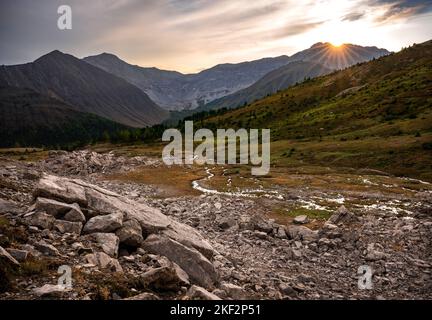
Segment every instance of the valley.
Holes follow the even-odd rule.
[[[193,299],[199,297],[206,299],[426,299],[430,293],[430,272],[432,265],[430,248],[432,183],[370,171],[336,170],[324,167],[274,168],[269,176],[253,177],[246,166],[211,167],[199,166],[165,166],[161,160],[135,148],[113,148],[103,144],[104,154],[86,150],[69,153],[53,151],[32,162],[0,159],[2,165],[0,194],[2,201],[3,218],[13,222],[9,228],[33,228],[27,241],[39,248],[40,239],[58,248],[63,254],[50,253],[39,260],[47,264],[72,264],[75,285],[73,291],[51,292],[61,299],[109,299],[115,298],[158,299]],[[27,207],[33,202],[31,194],[39,179],[47,174],[57,176],[109,195],[116,194],[135,203],[135,207],[148,206],[174,220],[183,223],[197,231],[212,246],[214,253],[210,260],[216,270],[196,276],[195,268],[187,269],[196,285],[179,284],[177,278],[168,279],[161,274],[152,276],[150,286],[143,286],[147,272],[155,272],[167,264],[163,257],[152,255],[144,251],[121,246],[117,255],[112,255],[124,272],[115,274],[111,281],[99,279],[98,267],[86,262],[87,257],[77,245],[66,245],[66,241],[96,248],[89,235],[63,234],[60,229],[44,230],[32,227],[38,220],[26,220]],[[19,275],[14,289],[8,291],[8,295],[0,294],[1,299],[37,298],[37,288],[50,280],[56,270],[40,268],[29,270],[32,280]],[[362,264],[373,268],[373,290],[360,290],[357,286],[357,270]],[[219,276],[215,284],[204,284],[213,271]],[[12,243],[15,247],[30,250],[31,246],[23,246],[17,237]],[[168,259],[181,262],[176,255],[166,252]],[[99,199],[108,205],[110,199]],[[197,289],[197,282],[206,289]],[[124,205],[125,213],[132,209]]]
[[[432,219],[431,41],[392,54],[373,48],[354,47],[366,54],[359,60],[341,60],[340,49],[321,42],[294,56],[259,60],[236,65],[220,65],[195,75],[132,66],[108,54],[82,59],[54,51],[27,65],[1,67],[0,72],[3,149],[0,154],[0,299],[133,300],[221,300],[267,299],[290,300],[356,299],[431,299],[431,247]],[[220,128],[271,129],[270,170],[264,176],[253,175],[253,165],[165,164],[162,151],[169,141],[162,142],[162,133],[170,127],[168,115],[181,137],[188,121],[194,121],[194,132],[205,127],[213,134]],[[172,81],[189,78],[186,98],[168,94],[173,111],[191,102],[197,110],[168,112],[152,101],[159,99],[165,85],[176,91]],[[58,267],[69,267],[73,278],[72,288],[56,285]],[[359,284],[359,273],[365,266],[371,270],[373,287],[365,291]],[[213,101],[199,107],[198,97]],[[112,62],[116,65],[115,75],[108,72]],[[241,73],[240,81],[227,75]],[[157,83],[145,81],[149,74]],[[58,79],[53,76],[57,69],[61,74]],[[211,86],[207,76],[216,82]]]

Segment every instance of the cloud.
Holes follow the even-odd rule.
[[[302,22],[294,24],[289,24],[283,28],[275,31],[272,36],[274,39],[278,39],[296,35],[299,35],[308,31],[312,29],[314,29],[326,22],[324,21],[320,21],[316,22]]]
[[[342,21],[356,21],[361,19],[367,14],[364,12],[351,12],[342,17]]]
[[[432,1],[353,0],[349,1],[331,0],[164,0],[66,0],[73,10],[73,30],[63,32],[57,29],[57,6],[65,2],[60,0],[0,0],[0,64],[12,64],[31,61],[52,50],[57,49],[81,57],[102,52],[111,52],[126,60],[135,64],[188,71],[206,68],[218,63],[245,61],[271,55],[291,54],[316,42],[338,39],[355,43],[361,38],[365,44],[378,44],[371,41],[374,37],[381,39],[384,35],[376,32],[379,28],[390,26],[395,19],[430,12]],[[418,33],[422,39],[430,35],[430,27],[422,21],[422,29]]]
[[[374,7],[380,7],[384,9],[383,14],[376,18],[376,22],[386,22],[388,21],[406,18],[427,13],[432,11],[432,1],[428,0],[367,0],[367,5]]]

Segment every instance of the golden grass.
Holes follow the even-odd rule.
[[[120,173],[105,176],[105,179],[152,185],[158,188],[160,197],[191,196],[201,195],[200,192],[192,188],[192,181],[206,177],[204,169],[200,167],[174,166],[169,166],[161,165],[156,167],[141,167],[130,172]]]

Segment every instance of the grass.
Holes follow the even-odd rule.
[[[280,213],[294,218],[300,215],[305,215],[309,217],[307,218],[314,219],[326,220],[331,216],[331,212],[323,210],[318,210],[302,208],[294,208],[296,209],[288,210],[284,210],[280,212]]]
[[[294,208],[290,208],[280,204],[277,204],[270,207],[266,214],[268,218],[274,219],[277,223],[285,225],[292,225],[295,217],[301,215],[306,215],[310,219],[310,223],[303,225],[315,230],[321,227],[331,216],[332,212],[321,210],[308,209],[299,207]]]
[[[134,157],[136,156],[161,157],[164,144],[156,142],[154,143],[150,143],[144,144],[140,143],[132,144],[113,144],[109,143],[97,144],[89,146],[88,147],[90,150],[101,153],[104,153],[112,151],[118,156]]]
[[[48,151],[45,150],[40,148],[0,148],[0,157],[7,157],[11,159],[19,161],[34,162],[42,160],[47,158],[48,156]]]
[[[203,178],[206,176],[203,168],[199,167],[169,166],[162,165],[155,167],[140,167],[133,171],[108,175],[104,178],[111,180],[145,184],[149,184],[158,188],[159,197],[189,196],[200,195],[201,193],[192,188],[192,181]]]

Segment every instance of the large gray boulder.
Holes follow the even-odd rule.
[[[93,239],[93,240],[97,242],[100,247],[103,251],[105,253],[112,257],[117,257],[118,253],[119,243],[119,239],[115,234],[111,233],[94,233],[89,236]]]
[[[193,300],[222,300],[221,298],[214,294],[201,287],[194,285],[187,291],[186,295],[188,299]]]
[[[88,233],[95,232],[112,232],[122,227],[117,225],[114,229],[112,225],[103,231],[94,225],[100,225],[100,219],[94,220],[89,224],[92,219],[111,214],[123,213],[124,217],[124,221],[135,220],[140,224],[144,236],[157,233],[161,233],[189,248],[193,248],[197,250],[210,260],[215,252],[211,245],[193,228],[184,224],[175,221],[161,213],[160,209],[152,208],[147,205],[130,200],[115,193],[77,179],[71,179],[49,175],[45,175],[41,179],[38,184],[35,191],[35,195],[68,203],[78,203],[85,212],[91,212],[97,215],[88,221],[83,230]]]
[[[357,221],[358,221],[358,218],[352,213],[347,210],[345,206],[342,205],[329,219],[328,221],[329,223],[337,225],[337,224],[350,223]]]
[[[206,288],[213,288],[218,281],[218,275],[213,265],[205,256],[195,249],[190,247],[187,247],[181,243],[163,235],[151,235],[143,242],[143,248],[148,251],[155,254],[162,255],[179,265],[189,276],[192,282],[200,285]]]
[[[116,231],[116,235],[117,235],[120,241],[120,243],[130,246],[135,247],[139,247],[143,241],[142,230],[141,226],[137,220],[133,219],[124,222],[122,227]]]
[[[42,229],[46,229],[51,230],[56,220],[54,216],[47,214],[44,212],[32,212],[25,215],[23,221],[26,224],[30,226],[34,226],[38,227]]]
[[[304,226],[300,226],[292,225],[286,227],[286,233],[290,239],[297,240],[309,241],[310,242],[317,241],[319,236],[318,231],[314,231]]]
[[[180,290],[182,286],[190,286],[189,278],[186,272],[182,270],[179,266],[173,263],[168,264],[170,265],[163,266],[158,268],[150,269],[140,276],[140,282],[146,287],[152,288],[158,290],[163,290],[176,291]]]
[[[79,235],[81,234],[82,228],[83,226],[81,222],[73,222],[61,220],[56,220],[54,223],[54,229],[55,229],[61,233],[71,233]]]
[[[98,232],[106,233],[113,232],[122,227],[123,223],[123,214],[120,212],[115,212],[115,213],[99,216],[94,217],[89,220],[85,225],[83,231],[85,233],[100,233]]]
[[[123,270],[120,264],[117,259],[115,259],[107,255],[106,253],[102,252],[96,252],[98,253],[90,254],[86,255],[85,258],[87,262],[102,269],[107,269],[114,272],[123,272]]]
[[[39,181],[35,189],[34,194],[37,197],[42,197],[57,200],[68,203],[78,203],[79,205],[86,206],[87,204],[87,200],[85,191],[84,187],[83,187],[76,183],[72,180],[64,178],[51,175],[44,175]]]
[[[61,218],[66,216],[76,218],[72,220],[64,219],[73,222],[81,222],[85,221],[85,217],[77,203],[69,204],[51,199],[44,198],[38,197],[35,202],[32,209],[37,211],[41,211],[51,215],[57,218]]]

